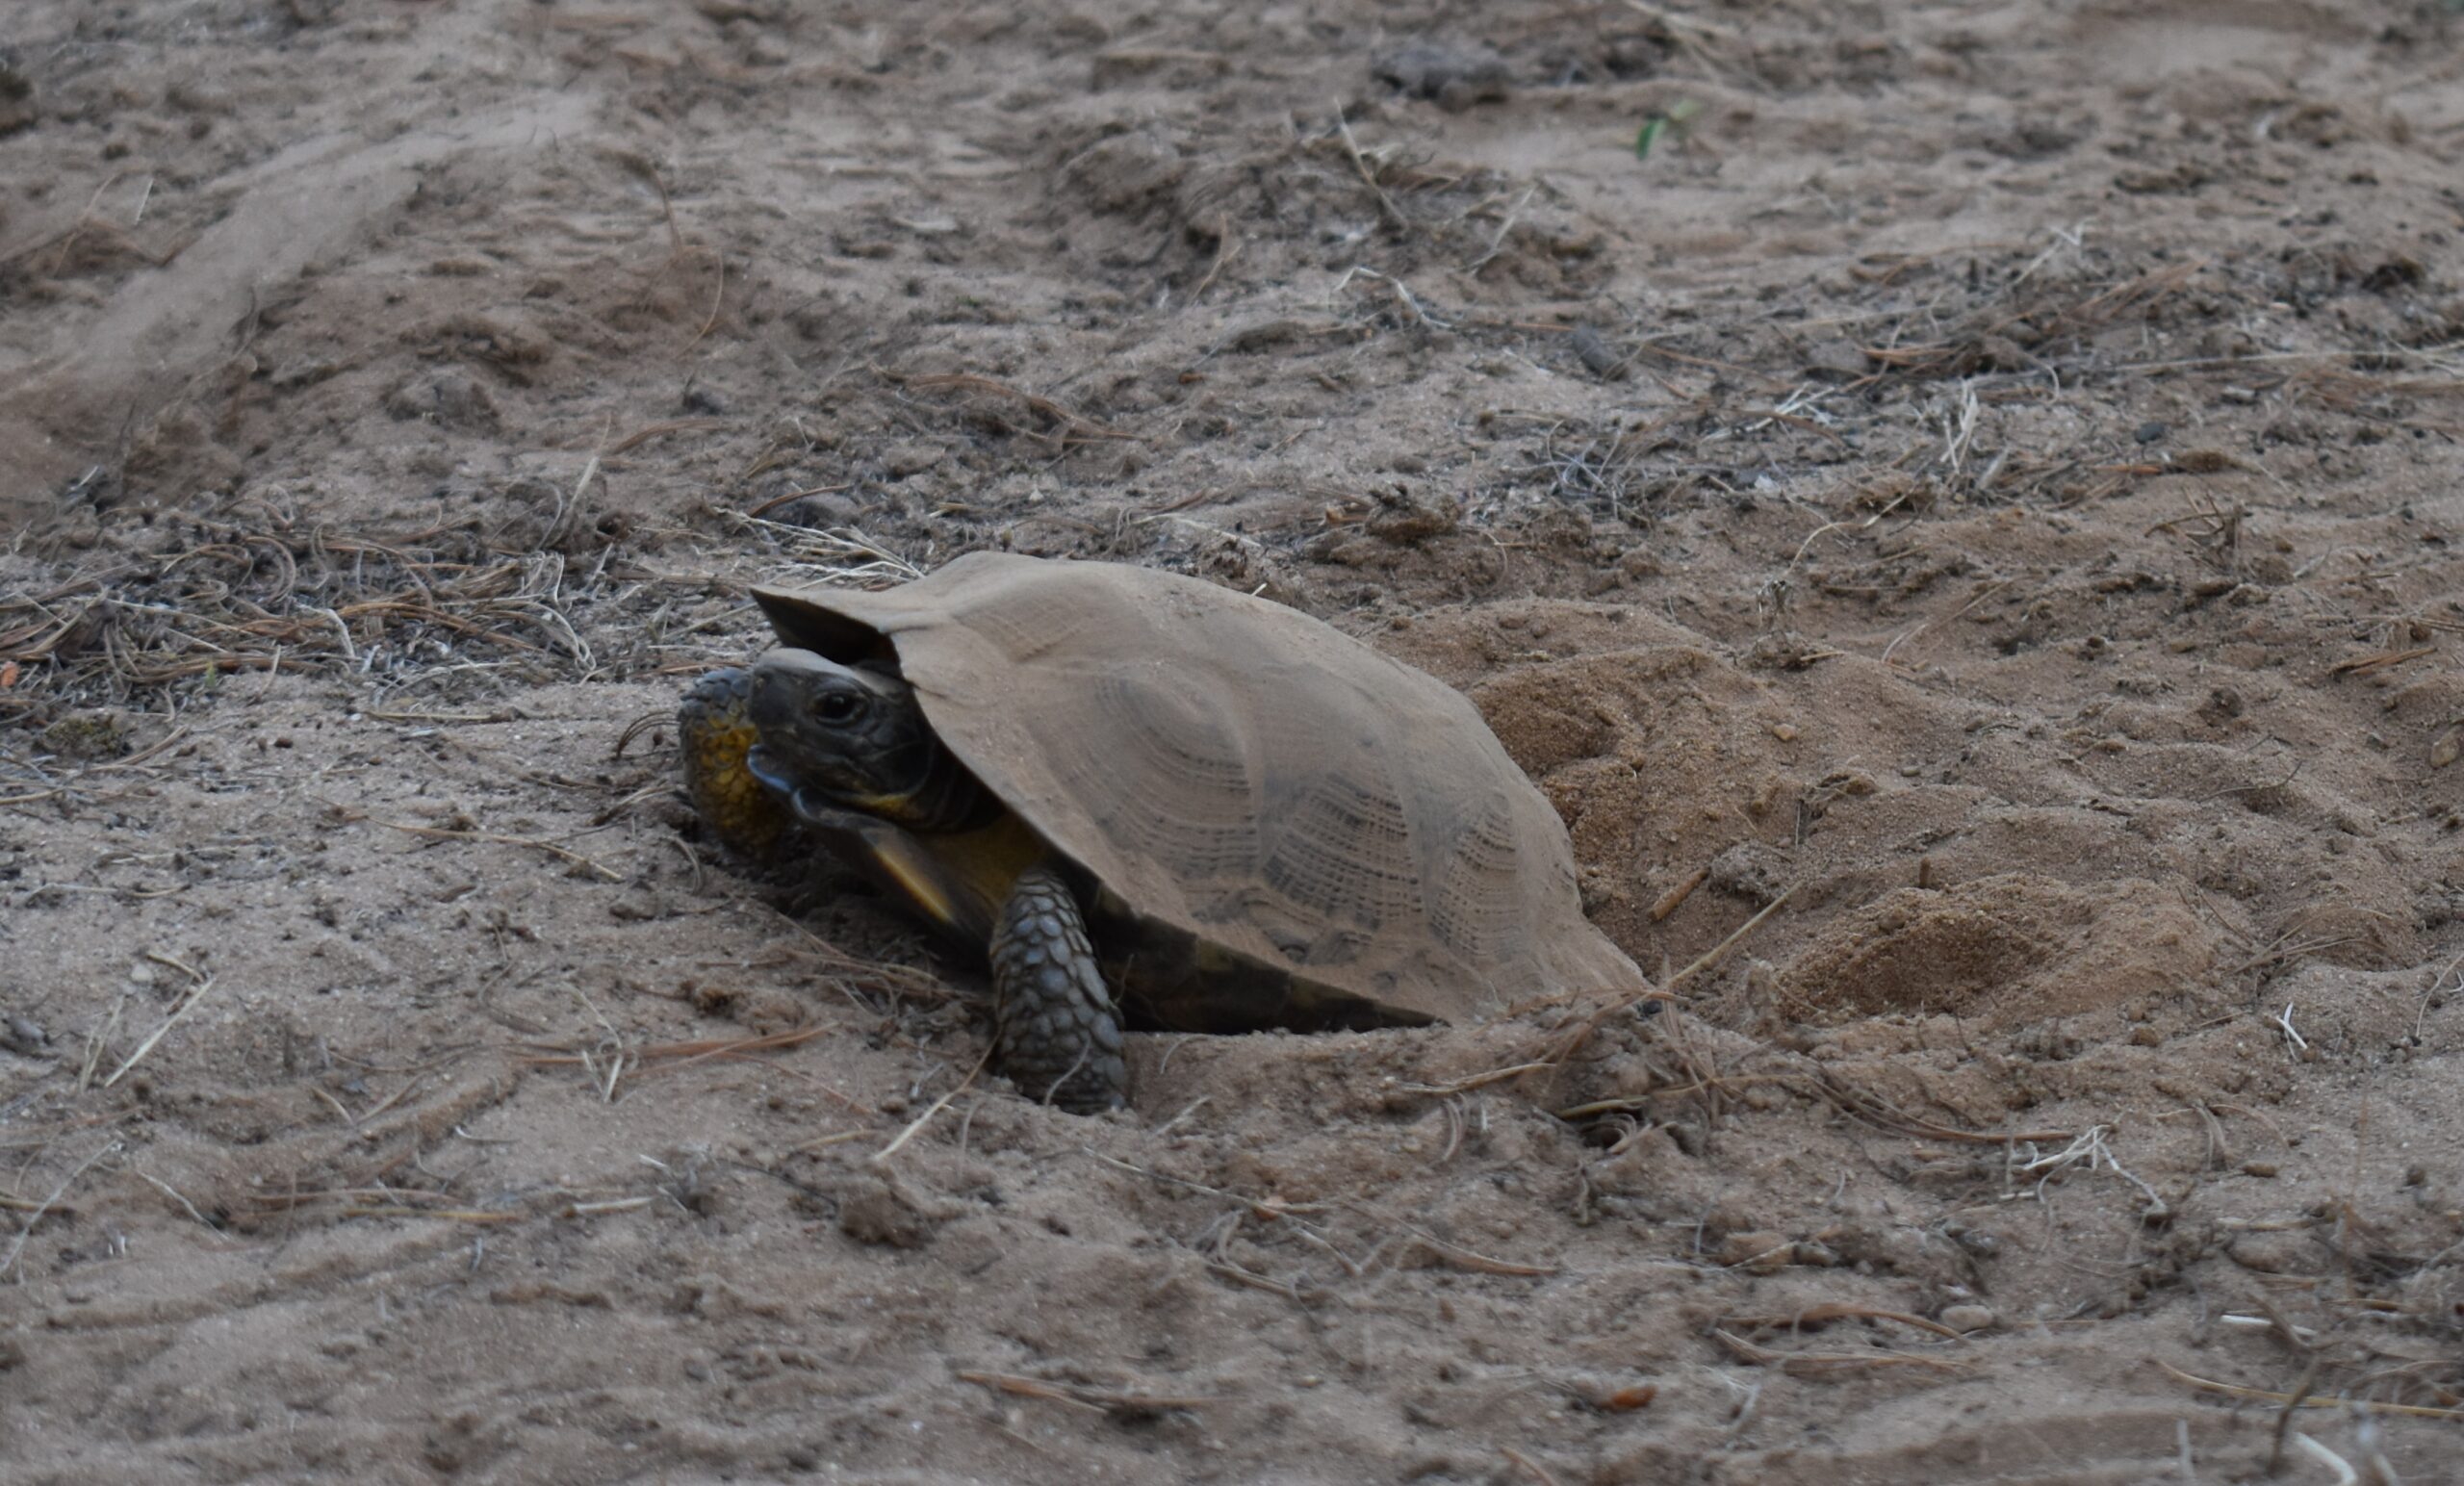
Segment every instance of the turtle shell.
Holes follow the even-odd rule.
[[[985,551],[960,557],[926,577],[887,591],[761,587],[755,596],[783,640],[848,663],[891,651],[944,745],[1053,848],[1141,915],[1250,960],[1423,1018],[1472,1020],[1543,995],[1644,984],[1632,962],[1582,915],[1566,828],[1462,694],[1296,610],[1189,577],[1129,565],[1042,559]],[[1240,996],[1236,972],[1205,987],[1208,995]]]

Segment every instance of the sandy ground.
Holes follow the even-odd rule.
[[[1052,5],[757,0],[6,0],[0,14],[0,1474],[9,1480],[2101,1482],[2299,1480],[2464,1481],[2464,21],[2442,0]],[[979,1078],[981,981],[841,878],[737,872],[680,807],[666,719],[686,678],[759,646],[744,585],[785,576],[881,583],[980,546],[1156,564],[1270,593],[1465,687],[1570,823],[1591,915],[1677,993],[1666,1015],[1611,1015],[1571,1063],[1518,1079],[1587,1008],[1538,1008],[1499,1025],[1364,1036],[1133,1038],[1134,1109],[1080,1119]]]

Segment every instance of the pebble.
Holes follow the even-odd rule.
[[[1775,1272],[1793,1262],[1795,1245],[1785,1235],[1768,1231],[1746,1231],[1731,1234],[1720,1243],[1717,1253],[1720,1264],[1732,1268],[1744,1268],[1750,1272],[1765,1274]]]
[[[1942,1325],[1964,1334],[1992,1329],[1997,1323],[1995,1313],[1986,1306],[1975,1304],[1959,1304],[1946,1307],[1939,1313],[1938,1319]]]
[[[2242,1267],[2262,1273],[2294,1273],[2308,1272],[2316,1268],[2318,1257],[2307,1235],[2291,1232],[2250,1233],[2237,1238],[2226,1245],[2227,1256]]]

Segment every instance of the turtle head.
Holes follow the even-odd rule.
[[[809,789],[839,806],[896,818],[898,802],[913,789],[936,744],[911,689],[902,679],[871,670],[841,665],[809,651],[783,647],[762,655],[753,668],[748,710],[760,740],[749,763],[764,782],[787,795]]]
[[[856,810],[921,830],[949,829],[974,813],[979,786],[940,745],[909,683],[889,671],[841,665],[810,651],[784,647],[765,653],[752,668],[748,711],[760,740],[747,759],[750,771],[809,817],[819,804]]]

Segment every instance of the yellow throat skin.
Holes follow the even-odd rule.
[[[708,719],[701,726],[685,730],[680,743],[687,752],[686,774],[696,812],[725,840],[757,859],[773,858],[791,819],[776,799],[745,764],[750,750],[759,739],[749,719],[737,714]]]
[[[1006,812],[988,826],[970,832],[928,834],[887,829],[869,837],[865,843],[882,878],[905,896],[921,916],[963,938],[978,943],[988,941],[992,926],[1020,875],[1048,856],[1044,842],[1016,815]]]

